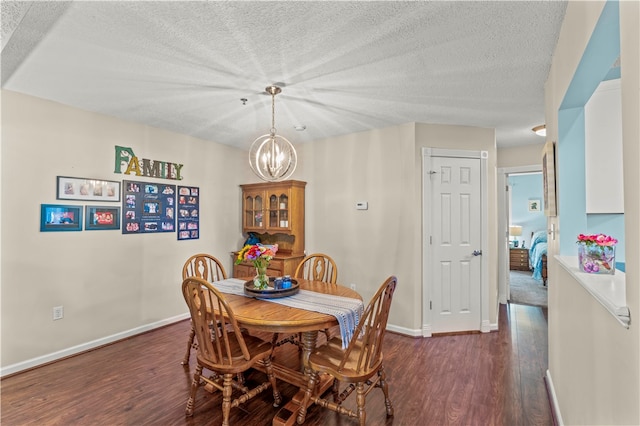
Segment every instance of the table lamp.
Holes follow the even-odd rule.
[[[522,235],[522,226],[518,226],[517,225],[513,226],[509,226],[509,233],[510,237],[518,237]],[[519,243],[517,238],[514,238],[513,243],[513,247],[518,247]]]

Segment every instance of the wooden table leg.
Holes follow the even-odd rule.
[[[291,426],[296,424],[297,412],[304,397],[305,389],[301,387],[294,397],[278,411],[272,421],[272,425],[277,426]],[[309,357],[315,347],[318,333],[318,331],[308,331],[302,333],[302,350],[301,359],[302,369],[304,373],[304,385],[308,380],[309,374],[308,369]],[[330,375],[321,375],[317,387],[318,394],[322,394],[332,386],[333,381]],[[314,404],[310,400],[309,405]]]

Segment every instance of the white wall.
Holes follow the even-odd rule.
[[[388,322],[411,334],[420,329],[420,253],[416,241],[420,236],[420,203],[414,197],[413,163],[414,141],[413,124],[332,138],[303,145],[297,149],[301,164],[296,172],[297,178],[307,181],[306,201],[306,252],[324,252],[332,256],[338,265],[338,282],[345,284],[355,283],[360,294],[367,301],[389,275],[398,276],[398,286],[394,295],[394,304]],[[356,210],[357,201],[368,201],[368,210]]]
[[[640,424],[640,335],[637,321],[633,320],[629,329],[625,329],[559,265],[552,257],[559,251],[559,241],[549,240],[549,370],[559,406],[561,416],[565,424]],[[640,113],[640,49],[638,43],[640,36],[640,2],[619,2],[622,75],[621,80],[622,87],[623,153],[625,218],[640,218],[639,194],[640,176],[638,166],[640,159],[638,144],[640,137],[638,117]],[[569,2],[545,89],[546,121],[549,140],[558,140],[558,113],[560,106],[604,5],[604,2]],[[627,303],[633,319],[637,317],[640,307],[640,292],[638,285],[640,274],[640,228],[637,220],[627,220],[625,224]],[[558,229],[560,238],[575,238],[575,235],[563,235],[562,229]],[[558,218],[551,218],[550,222],[557,226]],[[563,221],[572,219],[563,216]],[[559,215],[563,214],[560,204]]]
[[[587,171],[585,178],[586,213],[624,213],[623,171],[620,166],[623,157],[622,150],[621,105],[620,79],[602,81],[585,106],[584,110],[585,118],[585,167]],[[601,175],[606,175],[608,179],[602,179]],[[608,141],[605,145],[600,142],[604,140]]]
[[[526,166],[534,165],[541,166],[542,162],[542,152],[544,145],[544,139],[540,138],[542,143],[516,147],[502,148],[498,149],[497,156],[497,167],[502,168],[506,168]]]
[[[223,145],[83,111],[9,91],[2,91],[2,174],[1,191],[2,221],[1,298],[2,368],[25,361],[185,314],[187,310],[180,292],[182,263],[195,252],[209,252],[223,260],[227,269],[231,270],[230,251],[238,248],[242,241],[240,218],[240,184],[248,179],[245,152]],[[118,180],[126,179],[200,186],[201,235],[199,240],[177,241],[176,232],[147,235],[123,235],[121,231],[39,232],[40,203],[102,205],[56,199],[56,179],[57,175]],[[114,174],[115,145],[131,147],[139,157],[184,163],[181,182]],[[52,322],[52,307],[64,305],[64,319]]]

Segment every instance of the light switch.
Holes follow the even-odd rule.
[[[356,205],[356,209],[361,210],[368,210],[368,202],[357,202]]]

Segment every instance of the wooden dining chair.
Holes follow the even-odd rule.
[[[227,278],[225,270],[220,261],[212,255],[201,253],[191,256],[185,263],[182,272],[182,278],[183,280],[189,277],[197,277],[209,282],[219,281]],[[187,350],[181,365],[188,365],[192,348],[196,349],[197,343],[194,342],[195,331],[192,324],[188,340]]]
[[[315,253],[307,256],[299,263],[294,274],[295,277],[316,281],[319,281],[336,284],[337,280],[337,268],[333,259],[328,255],[320,253]]]
[[[325,345],[317,347],[309,358],[308,364],[310,373],[304,397],[298,412],[297,423],[302,424],[305,420],[308,406],[310,402],[359,420],[359,425],[364,426],[366,421],[365,398],[374,387],[380,388],[384,394],[387,416],[393,416],[393,408],[388,392],[388,386],[383,366],[382,348],[390,306],[397,282],[396,277],[391,276],[382,285],[370,301],[346,349],[342,350],[342,340],[337,336]],[[333,402],[323,399],[315,390],[321,373],[329,374],[334,378],[333,387]],[[357,396],[356,400],[357,406],[356,412],[341,405],[355,389]],[[348,384],[340,394],[340,387],[343,383]]]
[[[197,349],[197,363],[186,408],[186,415],[192,416],[197,390],[203,383],[222,391],[222,402],[223,426],[229,425],[230,408],[237,407],[270,387],[273,391],[274,407],[280,406],[281,397],[278,391],[271,361],[273,348],[271,344],[253,336],[243,334],[230,307],[222,294],[207,281],[196,277],[188,277],[183,281],[182,292],[189,309],[198,344]],[[251,389],[236,381],[234,377],[259,364],[264,367],[267,377],[266,381],[258,384]],[[210,377],[206,377],[201,373],[205,368],[214,374]]]
[[[314,253],[303,258],[295,270],[294,277],[315,281],[320,281],[332,284],[336,284],[337,280],[337,267],[335,261],[328,255],[321,253]],[[274,334],[272,341],[272,345],[279,346],[285,343],[291,343],[301,347],[302,338],[300,332],[296,335],[290,335],[281,339],[279,334]],[[324,331],[327,341],[331,339],[332,329],[325,329]],[[339,331],[339,326],[334,328]]]

